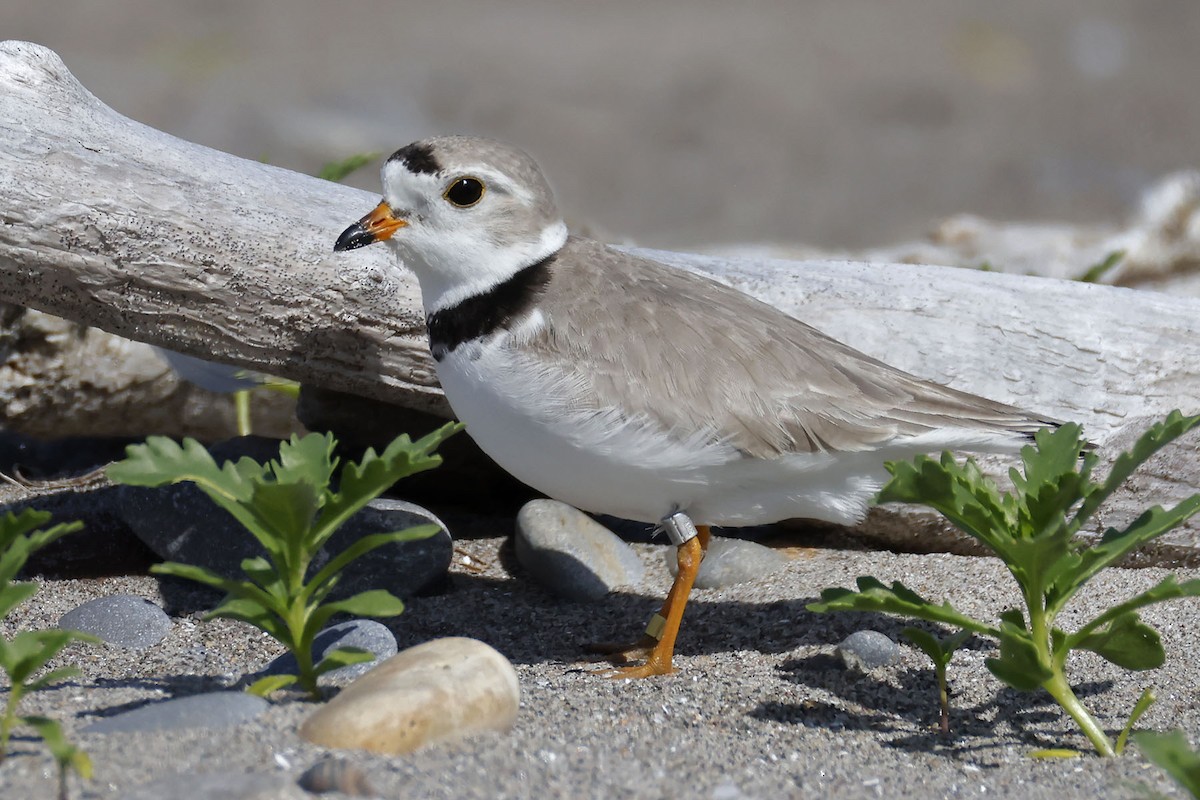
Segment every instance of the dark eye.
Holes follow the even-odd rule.
[[[481,181],[473,177],[463,177],[455,180],[447,187],[443,195],[449,202],[460,208],[466,208],[472,206],[480,201],[485,191],[485,186]]]

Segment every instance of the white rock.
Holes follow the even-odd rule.
[[[300,736],[313,743],[330,748],[361,749],[383,754],[404,754],[429,744],[452,740],[483,731],[507,732],[514,725],[519,705],[520,691],[517,675],[509,660],[485,643],[468,638],[454,637],[435,640],[400,652],[360,678],[310,716],[301,727]]]

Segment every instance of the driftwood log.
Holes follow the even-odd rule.
[[[375,205],[378,196],[188,143],[123,117],[89,94],[52,51],[37,45],[9,41],[0,46],[0,298],[146,343],[431,413],[448,415],[426,348],[417,284],[384,247],[334,254],[331,245],[345,226]],[[1108,286],[917,265],[774,261],[653,253],[662,260],[716,276],[891,364],[956,387],[1083,423],[1096,443],[1126,439],[1132,427],[1177,407],[1193,411],[1200,407],[1200,301]],[[1200,481],[1192,473],[1171,478],[1192,491]]]

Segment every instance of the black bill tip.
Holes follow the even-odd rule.
[[[349,226],[338,238],[333,248],[334,252],[341,252],[360,248],[376,242],[376,236],[359,221]]]

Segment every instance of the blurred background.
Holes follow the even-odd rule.
[[[52,3],[6,3],[0,11],[0,35],[49,45],[98,98],[130,117],[189,140],[311,174],[329,161],[365,151],[387,152],[432,133],[475,133],[502,138],[529,150],[546,168],[569,220],[612,240],[679,249],[751,243],[862,248],[919,236],[941,217],[963,211],[1008,220],[1115,222],[1129,212],[1143,188],[1170,171],[1200,164],[1200,3],[1183,0],[920,0],[889,4],[822,0],[725,3],[705,0],[575,2],[556,0],[319,3],[314,0],[167,2],[160,0],[58,0]],[[350,182],[378,191],[374,164]]]

